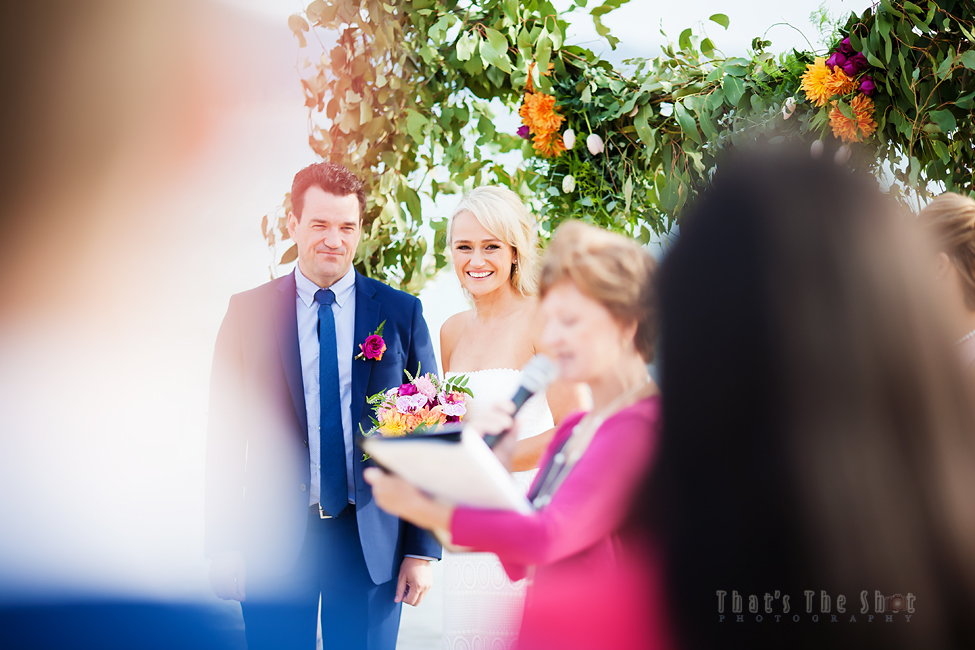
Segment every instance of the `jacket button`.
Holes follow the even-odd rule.
[[[301,491],[304,492],[308,489],[307,488],[306,484],[301,484],[300,487]]]

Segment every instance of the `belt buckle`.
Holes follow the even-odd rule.
[[[329,519],[333,518],[333,516],[326,513],[321,506],[321,504],[318,504],[319,513],[321,519]]]

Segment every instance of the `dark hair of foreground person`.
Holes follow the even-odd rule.
[[[975,570],[975,430],[963,383],[940,313],[919,270],[920,231],[882,196],[874,179],[804,154],[749,154],[720,167],[712,186],[682,223],[681,238],[660,270],[663,435],[657,463],[638,500],[635,519],[660,545],[666,573],[666,602],[680,648],[975,648]]]

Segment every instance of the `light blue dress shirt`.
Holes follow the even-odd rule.
[[[313,296],[321,288],[330,288],[336,296],[332,308],[335,321],[341,412],[346,461],[346,473],[349,503],[354,504],[355,487],[353,475],[354,449],[351,414],[351,391],[355,320],[355,272],[352,268],[339,280],[330,287],[319,287],[303,275],[296,263],[295,267],[297,324],[308,429],[310,475],[309,506],[320,503],[321,476],[320,471],[320,398],[319,364],[320,348],[318,337],[318,304]],[[407,554],[406,556],[431,561],[435,558]]]
[[[351,394],[355,317],[355,272],[352,268],[340,279],[329,287],[320,287],[303,275],[297,264],[295,268],[297,325],[308,430],[310,473],[309,505],[319,504],[321,483],[320,468],[320,393],[319,364],[320,348],[318,333],[319,306],[315,299],[315,293],[321,288],[330,288],[335,295],[335,301],[331,307],[335,321],[341,416],[346,460],[346,473],[349,503],[354,503],[355,489],[353,474],[354,450],[351,415]]]

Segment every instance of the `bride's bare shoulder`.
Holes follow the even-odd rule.
[[[442,325],[440,331],[441,357],[442,362],[446,366],[452,352],[461,336],[473,313],[473,309],[451,315]]]
[[[441,337],[448,336],[459,336],[464,328],[469,322],[473,314],[473,310],[467,310],[455,314],[449,317],[443,324],[440,331]]]

